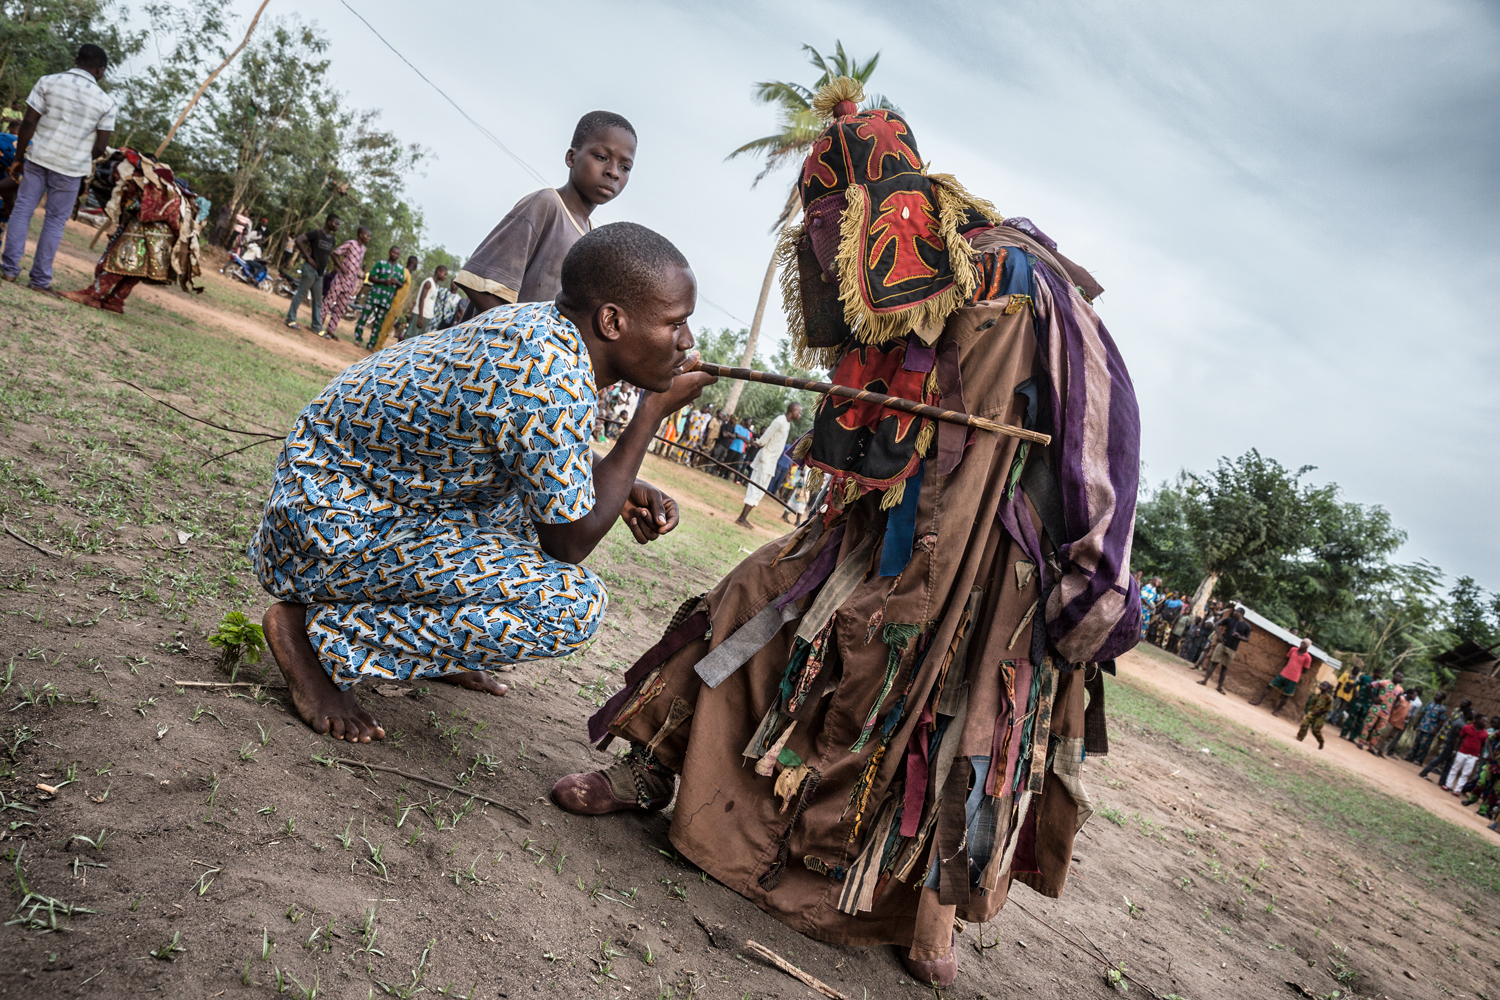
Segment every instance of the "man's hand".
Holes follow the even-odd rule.
[[[675,529],[679,522],[679,513],[676,501],[645,481],[637,479],[627,497],[621,512],[621,517],[630,528],[637,542],[646,544]]]
[[[24,160],[18,155],[16,159],[9,168],[8,175],[11,180],[19,183],[22,178],[24,166]]]

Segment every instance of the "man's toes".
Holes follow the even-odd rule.
[[[328,728],[323,730],[324,733],[331,735],[335,740],[344,740],[346,729],[344,720],[341,716],[333,715],[328,716]]]

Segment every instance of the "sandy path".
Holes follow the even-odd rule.
[[[1292,761],[1310,756],[1343,769],[1384,791],[1456,824],[1489,837],[1497,836],[1473,808],[1462,808],[1458,799],[1440,790],[1433,774],[1426,780],[1418,779],[1418,766],[1396,759],[1381,759],[1337,737],[1337,727],[1325,727],[1326,749],[1320,751],[1310,735],[1302,744],[1294,740],[1301,719],[1289,703],[1277,718],[1269,712],[1275,697],[1268,697],[1264,705],[1255,707],[1233,694],[1219,695],[1213,687],[1198,685],[1201,675],[1183,660],[1134,651],[1117,661],[1121,673],[1150,685],[1160,692],[1229,719],[1283,743]]]
[[[368,353],[346,339],[331,342],[304,329],[292,330],[283,326],[288,300],[272,294],[258,292],[217,272],[218,253],[211,251],[204,254],[204,273],[198,282],[207,289],[202,296],[184,293],[174,286],[140,284],[132,295],[132,301],[144,301],[193,320],[208,332],[215,329],[238,336],[271,353],[315,366],[330,373],[339,372]],[[90,280],[99,254],[65,240],[56,259],[57,279],[53,286],[65,289],[81,287]],[[231,289],[244,296],[264,298],[264,307],[247,310],[228,297]],[[92,240],[95,230],[84,223],[68,222],[69,234]]]

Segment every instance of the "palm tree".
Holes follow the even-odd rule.
[[[809,45],[802,46],[813,66],[822,72],[810,88],[794,82],[770,81],[755,84],[754,95],[760,102],[776,105],[780,112],[779,131],[749,142],[729,154],[728,160],[744,154],[765,155],[765,165],[752,184],[753,188],[775,169],[787,164],[800,165],[825,124],[812,110],[811,101],[817,91],[839,77],[849,77],[863,84],[868,81],[878,64],[879,52],[863,63],[847,54],[840,40],[832,57],[826,57]],[[766,307],[776,270],[774,251],[765,275],[742,361],[744,368],[752,364]],[[800,206],[798,185],[794,180],[786,203],[772,228],[772,233],[784,226]],[[724,411],[733,414],[745,383],[737,381],[731,388]],[[864,108],[898,109],[883,96],[875,95],[866,100]]]

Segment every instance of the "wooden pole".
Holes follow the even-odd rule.
[[[907,399],[829,383],[763,372],[752,369],[730,367],[697,360],[693,367],[721,377],[752,381],[826,394],[831,394],[908,412],[931,419],[964,425],[1046,445],[1051,443],[1051,436],[968,414],[943,409]]]
[[[153,155],[159,159],[189,114],[194,108],[206,90],[212,83],[230,64],[247,45],[269,0],[262,0],[242,41],[210,75],[198,89],[181,113]]]

